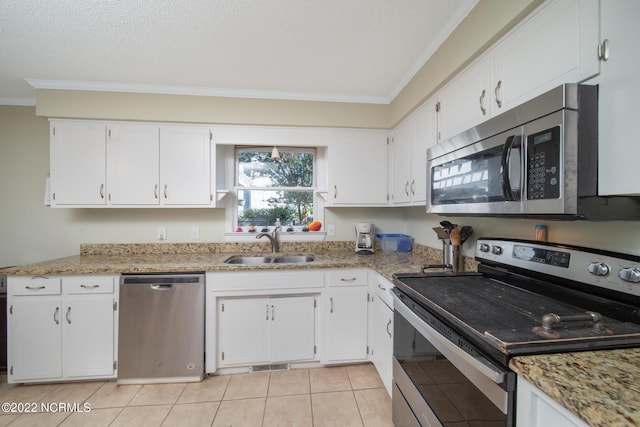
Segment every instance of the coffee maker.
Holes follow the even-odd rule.
[[[374,225],[370,223],[357,223],[355,226],[356,241],[356,245],[355,249],[356,253],[361,254],[374,254]]]

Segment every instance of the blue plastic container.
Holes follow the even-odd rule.
[[[411,252],[412,248],[412,237],[404,234],[376,234],[376,236],[380,242],[380,247],[383,252]]]

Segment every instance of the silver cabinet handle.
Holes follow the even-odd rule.
[[[598,45],[598,58],[602,61],[607,61],[609,58],[609,40],[604,38],[603,42]]]
[[[409,187],[409,182],[408,180],[405,184],[404,190],[407,196],[409,196],[408,185]]]
[[[415,195],[415,179],[413,179],[411,183],[411,186],[410,187],[412,195]]]
[[[392,335],[389,330],[389,326],[390,326],[392,321],[393,320],[389,319],[387,324],[386,327],[386,331],[390,338],[392,338]]]
[[[337,198],[337,185],[334,185],[334,199]]]
[[[266,320],[269,320],[269,304],[267,304],[266,307]]]
[[[104,199],[104,184],[105,183],[101,184],[99,192],[101,199]]]
[[[500,100],[498,91],[501,89],[502,82],[500,79],[497,84],[494,90],[496,102],[499,109],[500,108],[502,107],[502,100]]]
[[[59,307],[56,307],[53,318],[55,323],[58,324],[59,324],[58,313],[59,315]]]
[[[484,99],[486,95],[486,90],[482,90],[481,96],[480,96],[479,100],[479,104],[482,114],[482,115],[486,115],[486,109],[484,106]]]
[[[386,290],[388,289],[382,286],[378,283],[378,288],[384,291],[388,291]]]
[[[274,305],[271,305],[272,314],[271,319],[273,322],[275,319],[275,309]]]
[[[65,316],[68,323],[68,324],[72,324],[71,323],[70,315],[71,307],[68,307],[66,314],[66,316]]]
[[[333,299],[331,296],[330,301],[330,313],[333,313],[334,311],[334,306]]]
[[[345,282],[352,282],[358,279],[356,277],[352,277],[350,278],[341,278],[340,281]]]
[[[154,195],[155,199],[158,199],[158,184],[155,184],[154,189]]]
[[[164,198],[167,199],[167,184],[165,184],[164,187]]]
[[[87,285],[83,284],[82,283],[81,288],[88,289],[94,289],[99,287],[100,285],[95,284],[93,285]]]
[[[44,285],[36,286],[32,286],[28,285],[27,284],[26,289],[33,290],[38,290],[45,289],[45,287]]]

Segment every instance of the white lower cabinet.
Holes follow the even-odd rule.
[[[112,378],[116,377],[117,332],[117,278],[113,276],[92,276],[52,277],[10,277],[8,288],[8,383],[101,378]]]
[[[521,427],[586,427],[587,424],[565,408],[556,402],[550,397],[527,381],[522,377],[518,375],[517,380],[516,426]]]
[[[391,396],[392,378],[393,340],[394,327],[393,304],[391,293],[393,285],[379,274],[371,273],[372,277],[372,284],[373,288],[370,321],[370,345],[371,359],[387,391]]]
[[[222,367],[308,360],[315,359],[315,319],[316,295],[303,295],[301,296],[253,297],[239,297],[219,298],[217,304],[218,344],[218,366]]]
[[[324,333],[324,347],[322,353],[322,363],[331,364],[347,362],[364,361],[368,360],[368,319],[369,291],[367,284],[367,270],[335,270],[327,272],[326,278],[327,286],[324,297],[323,305]]]

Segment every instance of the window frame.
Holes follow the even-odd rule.
[[[225,181],[232,184],[228,186],[229,191],[224,200],[225,214],[225,230],[224,235],[225,241],[237,242],[248,241],[255,241],[255,232],[244,231],[240,232],[236,231],[238,226],[238,190],[291,191],[308,191],[312,193],[313,201],[314,221],[319,221],[323,223],[323,229],[317,232],[303,231],[286,232],[282,229],[278,236],[281,241],[323,241],[325,236],[324,225],[324,215],[325,201],[319,188],[319,183],[323,182],[324,176],[321,170],[325,162],[326,151],[319,147],[309,146],[277,145],[278,151],[283,152],[291,151],[313,153],[313,185],[309,187],[254,187],[240,186],[238,182],[239,172],[238,151],[271,151],[274,146],[260,145],[238,145],[228,146],[224,152],[226,169]],[[276,227],[271,223],[267,228],[271,231]]]

